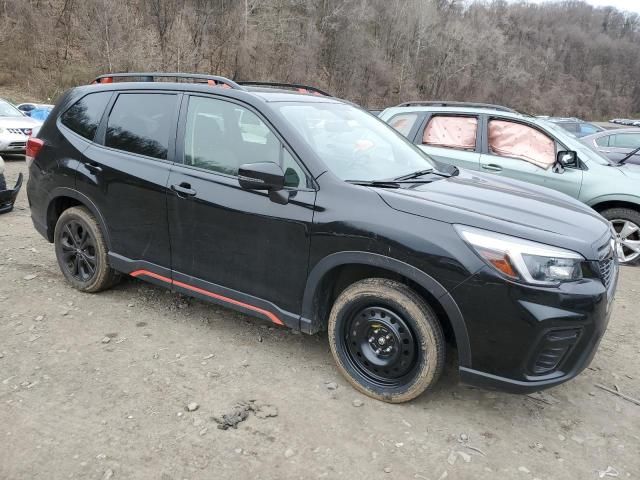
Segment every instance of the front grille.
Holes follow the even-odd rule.
[[[615,251],[615,239],[612,239],[599,249],[599,258],[598,265],[600,273],[600,276],[605,287],[608,289],[616,275],[617,267]]]
[[[548,373],[556,369],[567,353],[576,343],[580,333],[580,329],[566,329],[568,330],[553,331],[547,334],[542,340],[540,349],[533,362],[532,370],[534,374],[539,375]]]
[[[8,128],[6,129],[9,133],[23,135],[29,136],[32,132],[32,129],[30,128]]]

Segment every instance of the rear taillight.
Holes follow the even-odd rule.
[[[29,137],[27,141],[26,148],[26,163],[28,168],[29,168],[44,145],[44,141],[40,139],[33,137]]]

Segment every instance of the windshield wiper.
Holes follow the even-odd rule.
[[[379,181],[357,180],[344,180],[348,183],[365,186],[370,186],[384,188],[400,188],[400,183],[393,181],[385,181],[383,180]]]
[[[420,170],[407,174],[394,178],[393,181],[400,181],[405,180],[414,179],[427,174],[435,171],[432,169],[423,169],[425,170]]]
[[[640,152],[640,147],[637,148],[629,153],[629,154],[619,161],[618,164],[621,165],[623,164],[632,157],[639,152]]]

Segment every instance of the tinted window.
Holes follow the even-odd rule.
[[[174,117],[177,99],[176,95],[168,94],[139,94],[121,94],[115,103],[109,117],[105,142],[106,146],[159,159],[167,159],[167,155],[170,135],[175,127]]]
[[[237,175],[239,166],[246,163],[265,162],[273,162],[279,164],[285,173],[285,185],[291,187],[307,187],[307,177],[303,170],[286,150],[272,131],[259,117],[249,110],[231,102],[201,97],[190,97],[185,134],[185,164],[229,175]]]
[[[422,144],[437,147],[442,147],[473,151],[476,147],[477,127],[477,118],[458,116],[435,116],[429,122],[423,133]]]
[[[61,117],[61,122],[71,130],[88,139],[93,140],[105,108],[111,96],[112,92],[100,92],[87,95],[78,101],[67,110]]]
[[[388,123],[395,129],[404,136],[408,136],[418,117],[418,115],[414,113],[408,114],[400,114],[393,117]]]
[[[632,149],[640,147],[640,133],[629,133],[625,134],[620,134],[612,135],[611,137],[609,146],[619,148],[628,148]]]

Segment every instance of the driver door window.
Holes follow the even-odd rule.
[[[239,167],[245,163],[272,162],[280,165],[285,173],[285,186],[292,188],[306,188],[308,181],[306,174],[266,124],[253,112],[234,103],[203,97],[191,97],[188,106],[185,132],[184,153],[184,164],[190,166],[228,175],[237,176]]]
[[[583,174],[581,169],[567,168],[561,173],[556,172],[552,167],[556,161],[556,140],[541,130],[522,123],[499,119],[490,119],[488,123],[487,140],[488,153],[482,155],[480,164],[483,171],[517,179],[561,191],[574,197],[579,195]]]

